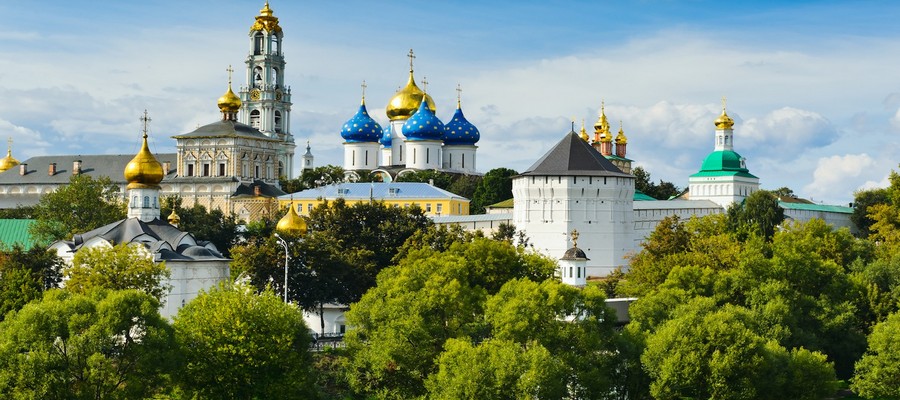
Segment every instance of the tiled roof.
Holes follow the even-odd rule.
[[[125,166],[134,158],[134,154],[126,155],[64,155],[38,156],[27,159],[21,163],[27,165],[27,171],[25,175],[21,175],[19,166],[0,173],[0,185],[21,184],[45,185],[49,184],[56,185],[68,183],[72,174],[72,170],[75,161],[81,160],[81,174],[97,177],[106,176],[110,178],[113,183],[122,184],[127,183],[124,177]],[[172,179],[176,173],[175,167],[177,158],[175,153],[153,154],[160,163],[169,162],[170,166],[169,174],[163,179]],[[55,175],[49,175],[49,166],[52,162],[56,164],[56,171]]]
[[[172,136],[172,138],[179,139],[202,138],[211,138],[234,137],[263,140],[272,141],[278,141],[278,139],[271,138],[261,133],[256,128],[231,120],[221,120],[216,122],[202,126],[189,133]]]
[[[391,198],[418,199],[452,198],[469,201],[462,197],[426,183],[397,182],[393,183],[343,183],[306,190],[292,194],[279,196],[279,200],[311,200],[319,198],[332,199],[340,197],[347,199],[361,200],[370,199],[387,200]]]
[[[633,178],[633,176],[623,172],[595,149],[579,137],[574,132],[570,132],[542,157],[524,172],[520,176],[539,175],[585,176],[611,176]]]
[[[28,231],[31,226],[35,221],[30,219],[0,219],[0,243],[6,248],[10,248],[17,243],[27,250],[33,246],[34,242]]]

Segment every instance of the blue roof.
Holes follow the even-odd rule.
[[[341,135],[347,143],[362,142],[376,142],[381,138],[383,131],[380,125],[368,115],[364,102],[359,108],[356,114],[345,123],[342,128]]]
[[[389,149],[392,145],[392,126],[389,122],[383,130],[383,134],[380,139],[380,144]]]
[[[480,138],[480,134],[477,128],[466,119],[460,107],[458,107],[451,119],[445,126],[445,133],[443,139],[445,144],[450,145],[473,145],[478,142]]]
[[[454,198],[468,201],[468,199],[426,183],[414,183],[410,182],[390,183],[374,182],[376,183],[343,183],[304,190],[293,194],[280,196],[278,200],[314,200],[320,198],[329,199],[342,198],[350,200],[365,200],[369,199],[386,200],[392,198],[417,199]]]
[[[420,140],[442,140],[444,135],[444,125],[429,108],[426,102],[421,102],[418,111],[409,118],[404,124],[402,130],[403,135],[409,140],[413,141]]]

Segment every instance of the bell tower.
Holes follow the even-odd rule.
[[[294,150],[296,146],[292,135],[290,122],[291,98],[290,88],[284,84],[284,71],[285,63],[282,50],[283,32],[267,1],[249,30],[250,49],[247,61],[247,85],[241,88],[240,93],[242,104],[239,122],[252,126],[271,138],[279,140],[277,155],[278,162],[277,175],[292,178]]]

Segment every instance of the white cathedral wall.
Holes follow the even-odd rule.
[[[381,155],[379,161],[379,166],[389,166],[393,165],[392,162],[392,147],[382,147],[381,150]]]
[[[196,297],[201,290],[209,290],[217,285],[230,279],[230,268],[227,260],[211,260],[207,261],[167,261],[166,265],[170,272],[170,277],[165,283],[172,286],[165,298],[161,313],[165,318],[172,318],[177,314],[178,310]]]
[[[392,165],[405,165],[404,145],[406,138],[402,133],[402,127],[406,120],[402,120],[390,121],[391,127],[391,157]]]
[[[405,164],[407,168],[420,169],[441,169],[441,150],[442,142],[429,140],[409,140],[405,142]]]
[[[587,270],[589,276],[605,276],[618,267],[627,266],[626,255],[634,250],[633,227],[633,213],[634,179],[622,177],[546,176],[524,176],[513,179],[514,211],[514,225],[524,231],[536,249],[554,259],[560,258],[571,245],[569,235],[573,229],[579,232],[578,246],[588,255]]]
[[[318,312],[304,311],[304,320],[310,332],[318,334],[332,335],[341,333],[342,327],[346,330],[346,322],[344,316],[344,312],[348,307],[343,305],[335,304],[326,304],[324,307],[324,332],[322,329],[322,320]]]
[[[691,200],[709,200],[718,204],[724,208],[728,208],[731,204],[740,202],[752,193],[759,190],[759,182],[758,178],[754,178],[731,176],[716,176],[714,177],[693,177],[689,178],[689,191]]]
[[[467,173],[472,173],[476,172],[476,152],[477,146],[471,145],[443,145],[442,164],[442,169]]]
[[[354,143],[344,143],[344,170],[350,171],[361,170],[372,170],[378,168],[378,162],[379,144],[376,142],[358,142]]]

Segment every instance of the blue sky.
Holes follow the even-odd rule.
[[[465,114],[482,131],[478,161],[481,172],[500,166],[523,170],[567,132],[572,118],[593,125],[602,100],[611,121],[621,121],[629,140],[628,155],[653,175],[684,187],[713,145],[713,124],[722,96],[727,96],[729,113],[737,120],[735,145],[765,188],[790,187],[801,196],[833,204],[849,202],[855,189],[886,185],[886,175],[900,163],[900,27],[894,21],[900,14],[900,3],[886,2],[557,1],[481,2],[367,1],[270,2],[285,32],[286,78],[293,95],[292,128],[298,145],[310,140],[318,165],[341,163],[340,126],[356,112],[362,79],[368,82],[367,101],[371,114],[385,124],[384,107],[397,88],[405,83],[408,48],[416,49],[416,78],[427,76],[440,118],[450,117],[459,82]],[[132,1],[110,2],[44,1],[24,3],[0,0],[0,135],[14,137],[14,155],[21,160],[37,155],[62,154],[132,153],[138,150],[141,111],[150,110],[153,151],[174,152],[173,136],[219,119],[214,101],[224,92],[229,63],[241,72],[249,46],[248,29],[263,3],[259,1]],[[243,84],[243,72],[235,73],[235,85]]]

